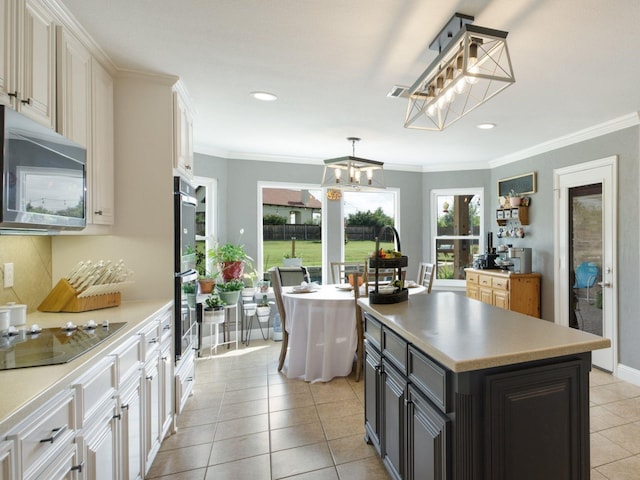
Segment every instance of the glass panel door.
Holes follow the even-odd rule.
[[[603,335],[602,287],[598,284],[602,282],[603,220],[602,183],[594,184],[569,188],[569,271],[571,288],[569,292],[569,318],[571,327],[601,336]]]

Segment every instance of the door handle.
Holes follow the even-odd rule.
[[[610,282],[598,282],[598,284],[600,287],[607,288],[611,288],[611,286],[612,286]]]

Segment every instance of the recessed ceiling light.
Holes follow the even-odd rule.
[[[276,95],[268,92],[260,91],[254,91],[249,94],[253,97],[258,100],[265,101],[274,101],[278,98],[277,97]]]
[[[492,123],[482,123],[477,125],[477,128],[486,130],[495,128],[496,126],[496,124]]]

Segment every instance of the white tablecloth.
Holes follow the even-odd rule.
[[[288,378],[301,378],[309,382],[328,381],[337,376],[347,376],[351,372],[357,345],[354,292],[336,289],[336,285],[323,285],[318,291],[311,293],[291,293],[293,287],[283,287],[283,302],[286,313],[286,329],[289,335],[289,349],[286,359],[286,372]],[[411,294],[425,291],[424,287],[409,290]]]

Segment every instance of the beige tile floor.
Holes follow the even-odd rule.
[[[197,360],[195,391],[182,415],[178,418],[178,432],[164,441],[147,477],[165,480],[212,480],[222,478],[268,480],[285,478],[295,480],[373,480],[390,478],[373,448],[363,441],[363,383],[349,378],[337,378],[328,383],[311,384],[298,380],[290,380],[276,371],[280,343],[252,341],[251,346],[237,351],[220,349],[217,356]],[[640,479],[640,387],[623,382],[605,373],[594,370],[591,375],[591,480],[607,479],[614,480]]]

